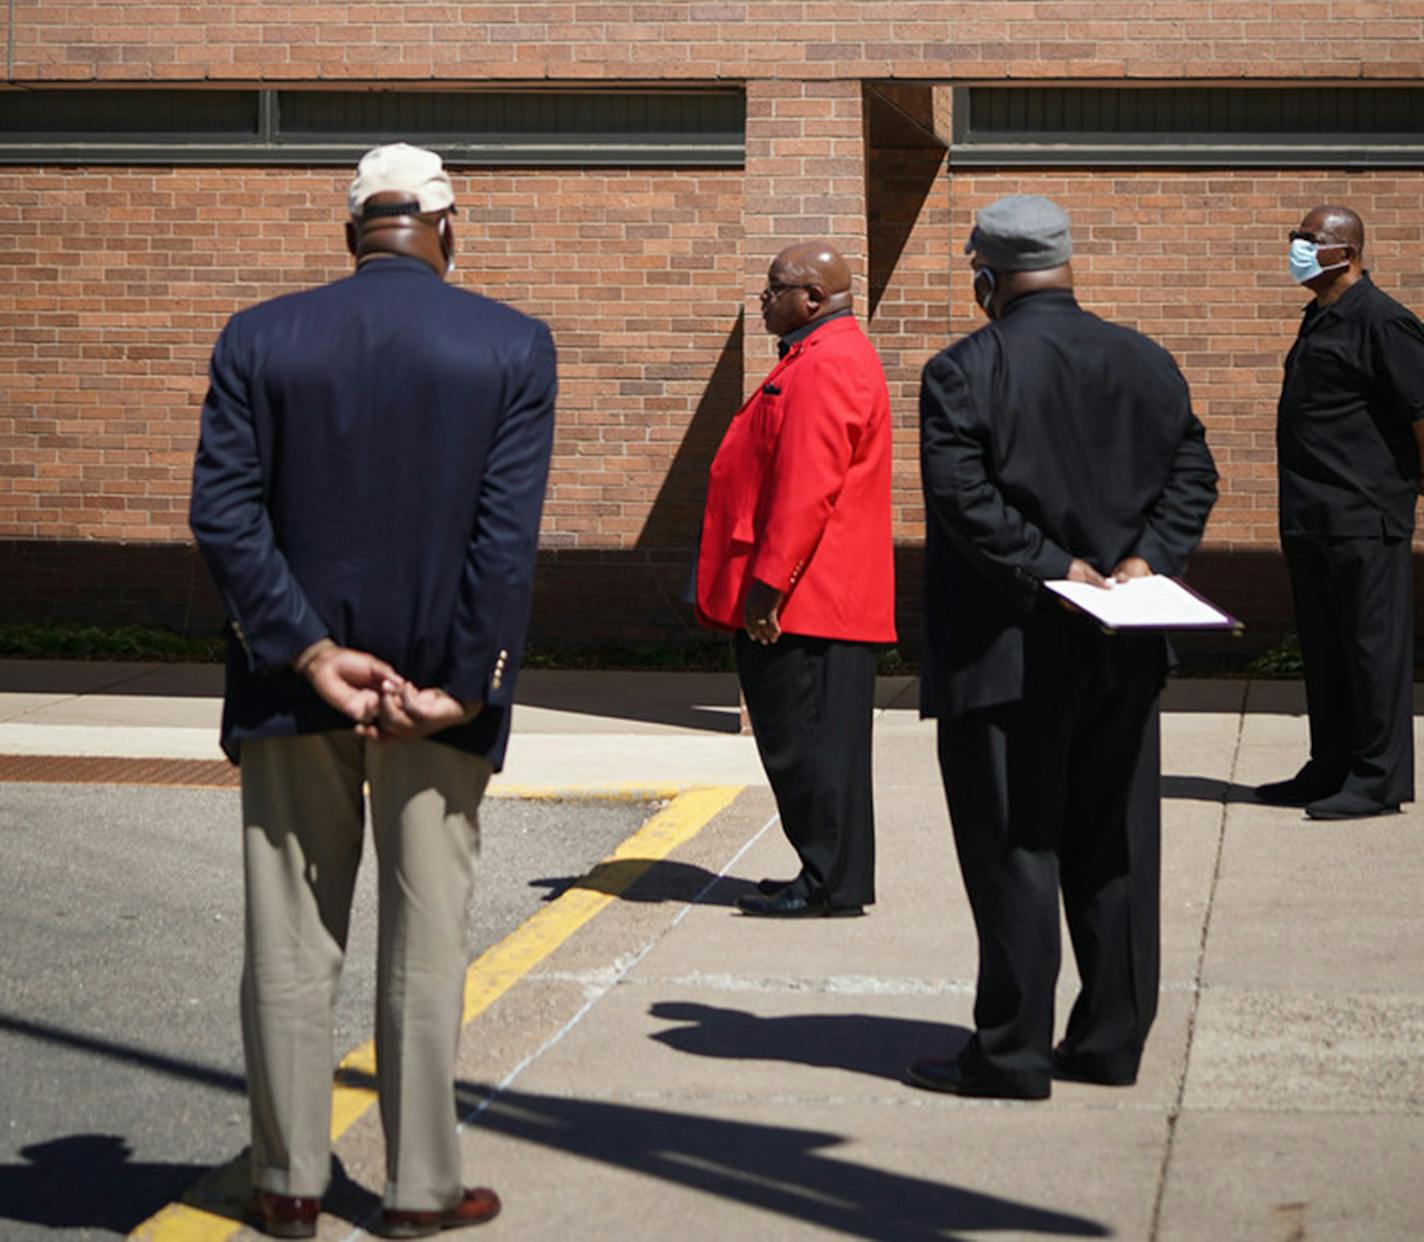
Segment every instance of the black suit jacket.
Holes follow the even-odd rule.
[[[486,708],[474,721],[436,736],[501,765],[529,609],[537,533],[551,450],[556,354],[546,325],[491,300],[449,286],[421,260],[392,257],[368,260],[349,278],[254,306],[231,317],[214,348],[193,479],[190,524],[232,620],[221,741],[234,760],[244,738],[300,734],[351,726],[288,667],[292,658],[323,636],[382,657],[419,686],[439,686],[461,700],[484,699]]]
[[[1085,624],[1044,599],[1041,582],[1063,577],[1076,556],[1106,574],[1127,555],[1143,556],[1157,573],[1179,575],[1199,538],[1216,494],[1216,471],[1184,379],[1169,354],[1146,337],[1082,311],[1069,291],[1044,291],[1012,301],[1003,316],[942,352],[926,365],[921,387],[921,466],[927,505],[925,653],[921,708],[926,715],[953,715],[1021,699],[1034,669],[1050,665],[1065,625]],[[1168,652],[1164,638],[1113,639],[1145,670],[1167,668]]]

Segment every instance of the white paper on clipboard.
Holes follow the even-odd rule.
[[[1152,575],[1120,582],[1112,581],[1107,589],[1068,580],[1047,580],[1045,586],[1100,622],[1106,629],[1241,629],[1240,622],[1168,576]]]

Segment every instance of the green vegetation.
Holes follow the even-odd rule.
[[[221,661],[223,657],[223,641],[218,637],[187,638],[170,631],[140,626],[105,627],[72,625],[0,625],[0,657],[16,658],[86,660],[126,660],[130,661],[190,663]]]
[[[652,643],[559,644],[527,647],[522,662],[524,669],[581,670],[612,669],[707,672],[729,671],[735,668],[731,642],[712,640],[686,644]]]
[[[1293,632],[1287,634],[1276,646],[1258,656],[1246,666],[1245,671],[1249,676],[1265,678],[1292,678],[1303,676],[1303,662],[1298,638]]]
[[[0,658],[91,660],[122,660],[152,662],[221,662],[225,656],[222,637],[185,637],[167,630],[138,626],[0,625]],[[643,643],[565,644],[529,647],[522,662],[524,668],[567,670],[622,669],[656,671],[725,672],[736,669],[730,640],[708,639],[685,644]],[[880,654],[877,667],[881,675],[912,675],[918,667],[905,661],[897,650],[891,649]]]
[[[220,636],[186,637],[168,630],[139,626],[0,625],[0,658],[99,660],[187,663],[222,662],[225,644]],[[567,670],[617,669],[678,672],[728,672],[736,669],[730,640],[710,638],[681,644],[664,642],[535,645],[526,650],[523,666],[530,669]],[[1180,677],[1226,677],[1293,678],[1303,675],[1297,636],[1289,633],[1277,646],[1248,660],[1244,654],[1187,657],[1173,675]],[[876,669],[881,676],[917,675],[919,663],[905,658],[897,648],[881,651]]]

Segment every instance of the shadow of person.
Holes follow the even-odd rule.
[[[1165,799],[1195,800],[1222,803],[1257,803],[1253,787],[1211,778],[1176,775],[1162,775],[1161,780],[1161,797]]]
[[[673,675],[652,670],[624,670],[617,675],[616,687],[607,677],[580,670],[553,670],[531,669],[521,672],[517,697],[518,705],[561,712],[662,725],[701,732],[739,734],[741,730],[738,683],[735,672],[680,671],[675,667],[669,670]],[[658,734],[647,734],[646,741],[654,743]]]
[[[968,1029],[951,1024],[853,1014],[805,1014],[765,1018],[746,1011],[690,1002],[659,1002],[649,1007],[651,1017],[688,1024],[656,1033],[651,1038],[675,1050],[701,1056],[735,1059],[782,1061],[810,1066],[833,1068],[900,1081],[905,1065],[922,1056],[954,1056],[970,1036]]]
[[[122,1136],[106,1134],[78,1134],[29,1145],[19,1150],[25,1164],[0,1165],[0,1218],[56,1229],[98,1229],[125,1235],[170,1203],[182,1203],[234,1221],[242,1221],[249,1192],[247,1152],[220,1166],[158,1162],[133,1162],[131,1144]],[[370,1218],[380,1202],[377,1196],[351,1181],[340,1161],[333,1157],[332,1182],[322,1209],[355,1224]]]
[[[697,902],[702,905],[733,906],[737,897],[757,891],[754,883],[732,877],[719,877],[699,866],[675,861],[626,858],[601,862],[585,875],[577,877],[547,877],[529,881],[529,887],[549,889],[544,901],[551,901],[573,888],[614,895],[629,902]]]
[[[831,1150],[848,1142],[844,1135],[605,1102],[510,1091],[497,1094],[485,1084],[458,1083],[457,1098],[468,1126],[646,1176],[843,1236],[911,1242],[951,1242],[977,1230],[1078,1237],[1106,1237],[1112,1231],[1096,1220],[942,1182],[904,1175],[837,1157]],[[953,1147],[952,1120],[947,1120],[938,1139],[946,1150]],[[760,1236],[777,1237],[776,1222],[757,1221]],[[548,1176],[561,1177],[557,1162],[549,1162]],[[728,1220],[729,1236],[742,1236]],[[583,1202],[584,1210],[597,1211],[595,1203]]]
[[[0,1218],[57,1229],[93,1228],[125,1234],[163,1205],[181,1196],[206,1169],[199,1165],[174,1163],[133,1163],[131,1144],[122,1136],[87,1132],[32,1144],[19,1149],[25,1163],[0,1165]]]

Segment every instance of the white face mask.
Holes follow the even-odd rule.
[[[1348,252],[1345,261],[1322,268],[1318,260],[1318,251],[1322,248],[1318,243],[1302,238],[1296,238],[1291,241],[1288,258],[1290,274],[1297,283],[1304,284],[1327,272],[1349,267]],[[1323,247],[1327,249],[1337,248],[1337,244],[1331,243]]]

